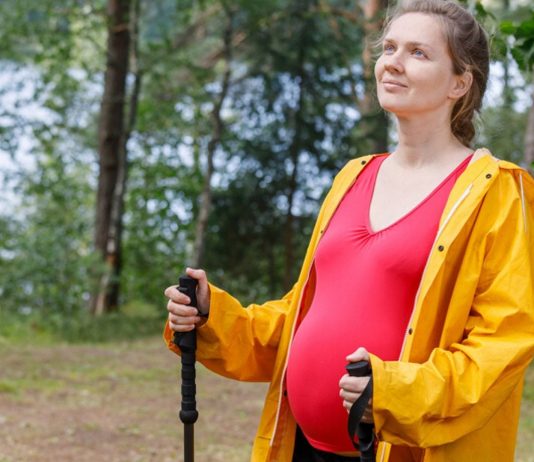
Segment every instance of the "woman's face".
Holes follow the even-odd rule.
[[[420,114],[437,113],[450,114],[455,101],[467,91],[461,76],[454,75],[452,61],[448,51],[446,39],[441,23],[433,16],[421,13],[407,13],[394,20],[384,38],[382,53],[375,64],[375,76],[377,84],[377,93],[380,105],[386,110],[400,117],[411,117]]]

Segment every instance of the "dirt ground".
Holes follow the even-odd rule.
[[[183,426],[178,417],[180,402],[179,358],[165,348],[162,340],[158,337],[130,343],[115,343],[95,345],[14,346],[0,343],[0,462],[183,462]],[[200,416],[195,426],[195,460],[202,462],[245,462],[249,460],[252,440],[255,432],[266,388],[265,384],[241,383],[219,377],[197,365],[197,402]],[[516,462],[534,462],[534,367],[530,367],[526,380],[516,457]]]
[[[179,358],[167,351],[159,337],[130,344],[125,343],[96,346],[78,346],[14,347],[0,346],[0,462],[108,462],[183,461],[183,426],[177,417],[180,404]],[[198,461],[242,462],[248,460],[266,386],[262,384],[241,383],[218,377],[198,365],[197,370],[197,402],[200,416],[195,428],[195,456]]]

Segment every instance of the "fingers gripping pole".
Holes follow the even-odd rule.
[[[181,391],[182,395],[181,408],[179,415],[180,419],[184,425],[184,462],[194,462],[194,424],[197,420],[198,416],[198,412],[196,408],[196,385],[195,381],[196,377],[195,367],[196,339],[196,330],[191,330],[193,331],[174,334],[174,342],[181,352],[181,376],[182,382]],[[178,290],[188,296],[191,301],[190,306],[197,307],[196,290],[197,280],[183,275],[179,280],[179,285]]]

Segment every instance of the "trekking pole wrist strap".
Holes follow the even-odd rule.
[[[354,403],[349,411],[348,424],[348,431],[354,446],[361,452],[365,449],[370,449],[368,448],[363,448],[359,445],[354,441],[355,437],[363,431],[373,431],[373,427],[372,424],[364,424],[361,420],[372,396],[373,386],[373,379],[371,374],[368,383],[359,398]],[[372,438],[370,444],[374,444],[373,440]]]

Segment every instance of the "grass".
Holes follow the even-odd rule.
[[[122,312],[112,313],[97,318],[83,312],[72,315],[53,313],[37,313],[25,316],[8,314],[0,309],[0,346],[10,344],[24,344],[29,342],[33,344],[46,345],[54,344],[58,342],[77,343],[100,343],[121,341],[133,341],[139,338],[154,336],[161,332],[164,321],[165,311],[157,314],[155,309],[149,310],[144,306],[136,311],[129,305]]]
[[[521,462],[534,462],[534,362],[529,368],[526,373],[521,410],[521,416],[519,426],[516,455],[516,461]]]

